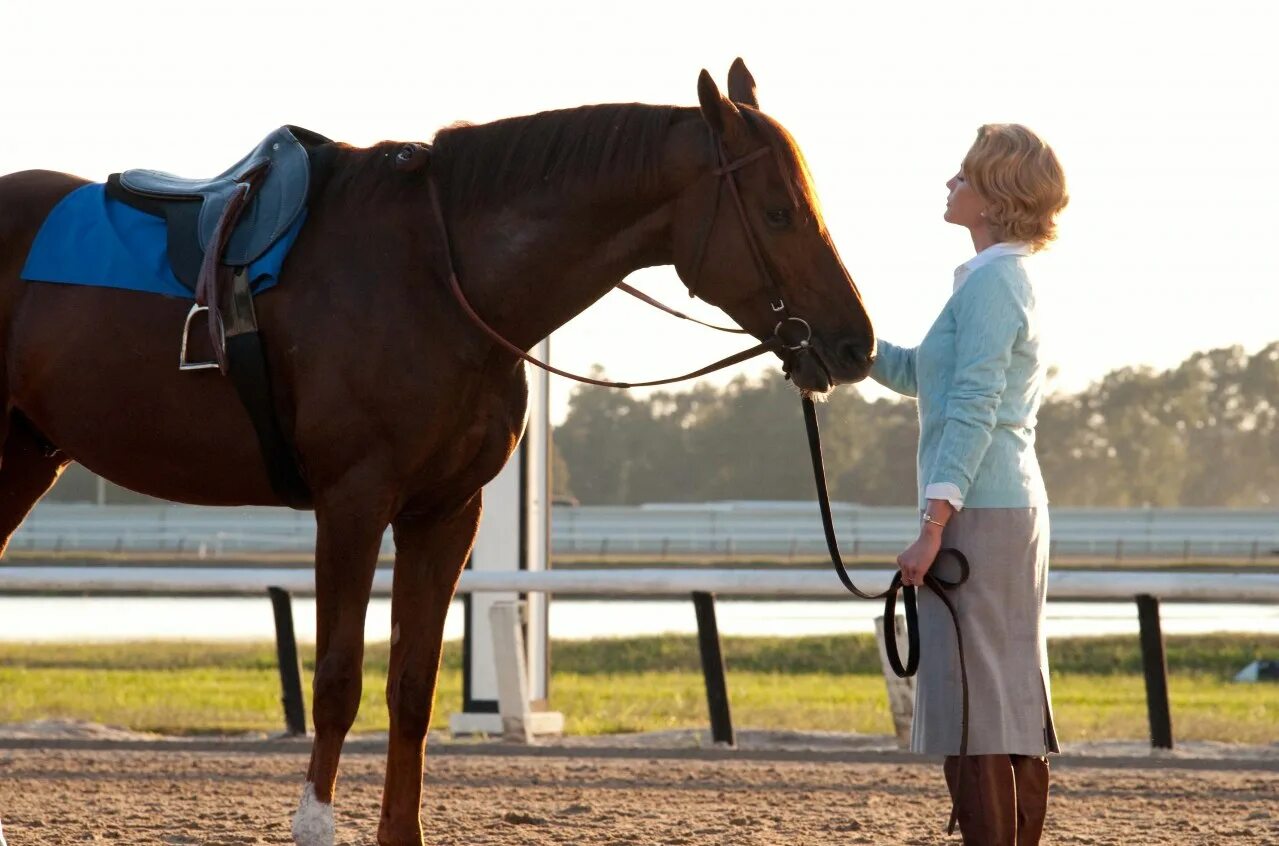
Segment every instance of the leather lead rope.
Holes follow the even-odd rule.
[[[885,649],[890,665],[897,677],[912,677],[918,669],[920,650],[916,588],[902,584],[900,571],[895,573],[888,589],[882,593],[871,594],[861,590],[853,583],[842,560],[834,527],[820,441],[820,433],[814,402],[809,396],[803,396],[802,404],[826,542],[836,574],[846,588],[861,599],[885,599],[884,631]],[[943,548],[937,556],[952,555],[961,567],[959,579],[951,581],[936,576],[932,567],[925,576],[924,585],[940,598],[950,614],[955,631],[961,675],[962,694],[960,764],[947,832],[952,835],[955,826],[963,783],[963,762],[967,755],[969,728],[969,689],[961,629],[956,608],[946,591],[959,586],[968,580],[970,573],[969,563],[965,555],[957,549]],[[902,665],[896,640],[895,623],[896,598],[899,590],[903,591],[908,640],[907,664]]]

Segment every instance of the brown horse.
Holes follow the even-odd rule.
[[[778,348],[798,388],[817,393],[866,376],[873,348],[872,325],[826,231],[798,147],[782,126],[759,111],[752,78],[739,59],[729,73],[729,99],[701,72],[698,109],[637,104],[590,106],[440,130],[423,168],[397,167],[398,142],[361,149],[330,143],[314,151],[309,218],[282,271],[283,283],[256,301],[277,408],[313,498],[316,520],[317,660],[313,695],[314,744],[293,836],[299,844],[333,844],[332,806],[339,755],[360,701],[365,614],[381,537],[390,524],[396,541],[388,697],[391,730],[378,843],[420,845],[422,773],[445,615],[481,518],[481,489],[507,461],[522,433],[527,395],[524,365],[467,317],[449,287],[447,245],[467,300],[492,328],[522,349],[530,348],[641,267],[673,264],[683,280],[760,340],[772,337],[780,324],[769,292],[783,294],[787,313],[811,326],[811,344],[801,354]],[[251,425],[230,383],[215,372],[179,373],[175,345],[190,302],[114,289],[22,282],[19,273],[40,224],[57,201],[85,180],[59,173],[30,170],[0,178],[0,385],[8,410],[0,421],[0,535],[4,544],[70,460],[135,491],[185,503],[277,505]],[[736,161],[767,150],[733,172],[741,203],[718,200],[724,186],[717,151]],[[437,185],[443,220],[433,214],[428,181]]]

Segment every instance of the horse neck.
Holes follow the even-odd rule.
[[[478,313],[501,335],[526,350],[590,306],[633,272],[641,268],[672,263],[671,222],[675,197],[696,174],[681,149],[700,139],[698,162],[705,158],[705,131],[689,132],[686,121],[676,124],[663,143],[672,150],[663,151],[662,162],[670,161],[648,191],[636,192],[633,186],[621,186],[614,180],[606,180],[554,197],[532,194],[489,208],[474,210],[450,225],[462,287]]]

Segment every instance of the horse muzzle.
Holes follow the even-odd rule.
[[[865,342],[855,339],[844,338],[834,342],[828,342],[817,336],[806,338],[803,343],[789,344],[780,332],[778,336],[783,342],[782,356],[786,372],[795,385],[807,393],[824,394],[841,384],[849,384],[861,381],[868,376],[874,359]]]

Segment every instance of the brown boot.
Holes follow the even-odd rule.
[[[1038,846],[1043,831],[1046,815],[1049,785],[1049,765],[1046,757],[1010,755],[1011,763],[1015,782],[1017,826],[1016,846]]]
[[[945,759],[944,770],[948,786],[955,805],[964,846],[1018,846],[1016,790],[1010,756],[1004,755],[969,755],[962,760],[957,756],[949,756]]]

